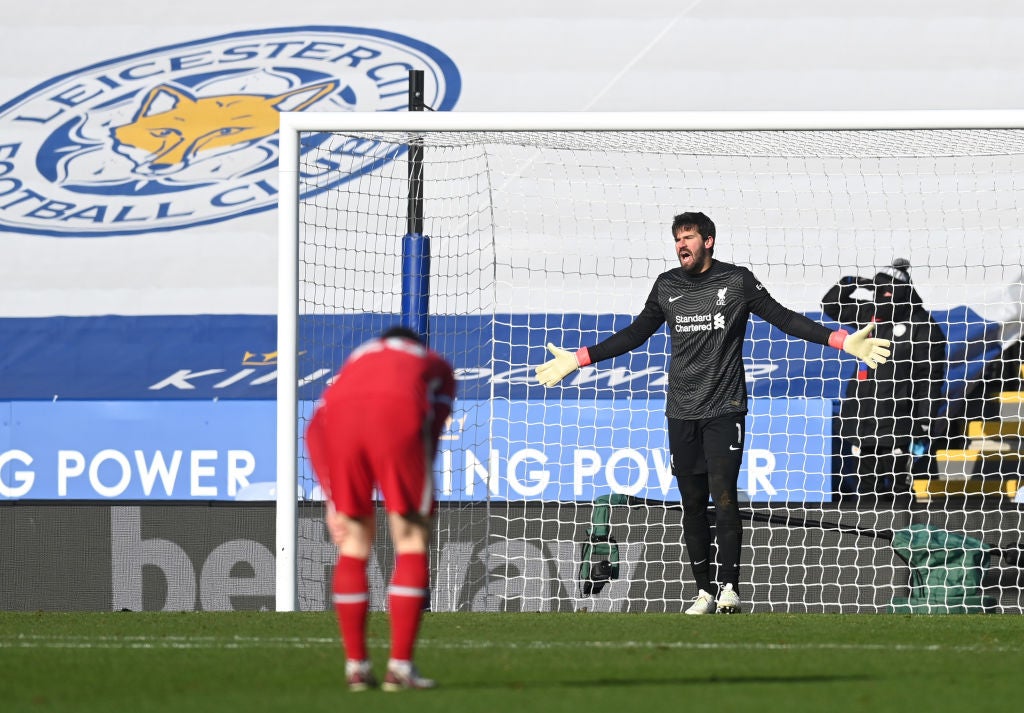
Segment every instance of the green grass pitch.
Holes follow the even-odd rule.
[[[423,673],[438,679],[440,687],[434,691],[348,693],[343,684],[343,662],[333,613],[0,613],[0,709],[8,713],[26,711],[222,713],[272,711],[485,711],[489,713],[535,713],[539,711],[620,712],[763,711],[868,712],[1003,711],[1019,709],[1024,701],[1024,617],[1004,615],[804,615],[758,614],[694,617],[675,614],[538,614],[427,613],[416,658]],[[386,659],[388,627],[385,615],[374,613],[370,622],[371,649],[379,672]]]

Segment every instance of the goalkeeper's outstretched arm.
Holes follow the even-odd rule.
[[[573,352],[548,343],[547,348],[553,357],[535,369],[539,383],[549,387],[555,385],[581,367],[626,353],[646,342],[665,321],[664,314],[657,302],[656,287],[652,291],[643,310],[630,325],[598,344],[588,347],[582,347]]]
[[[891,354],[891,341],[870,336],[876,325],[872,323],[852,334],[843,329],[833,331],[821,324],[780,304],[764,290],[753,284],[754,278],[749,274],[745,288],[748,295],[752,298],[750,303],[751,312],[761,317],[787,334],[815,343],[824,344],[843,351],[865,362],[869,368],[874,369],[880,364],[885,363]]]

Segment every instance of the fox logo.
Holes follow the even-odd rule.
[[[222,160],[225,155],[241,151],[276,133],[279,125],[278,112],[283,111],[299,111],[338,89],[339,83],[333,80],[310,85],[272,96],[257,94],[235,94],[198,97],[183,89],[164,84],[152,88],[145,97],[132,120],[111,130],[115,150],[133,162],[136,174],[148,177],[166,176],[184,171],[199,162],[214,159]]]
[[[383,31],[354,27],[315,26],[260,29],[197,39],[110,59],[50,79],[0,107],[0,230],[73,238],[142,234],[202,226],[277,208],[280,113],[285,112],[390,112],[407,110],[409,70],[425,71],[424,104],[439,112],[455,108],[462,84],[456,65],[444,52],[417,39]],[[302,172],[304,199],[375,170],[403,154],[406,146],[393,142],[340,140],[335,132],[304,132],[298,153],[311,159]]]

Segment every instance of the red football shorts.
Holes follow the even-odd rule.
[[[329,441],[325,450],[330,463],[329,470],[331,500],[337,511],[354,518],[368,516],[374,513],[373,490],[377,485],[383,498],[386,511],[405,515],[415,513],[426,515],[433,514],[434,496],[431,460],[426,443],[423,415],[413,408],[396,410],[395,405],[368,400],[359,402],[346,401],[343,407],[337,402],[321,434]]]

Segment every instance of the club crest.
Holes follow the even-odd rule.
[[[277,207],[278,113],[285,111],[397,111],[408,103],[408,69],[423,69],[427,80],[425,103],[437,111],[453,109],[460,92],[460,76],[453,62],[443,51],[412,38],[377,30],[348,27],[297,27],[241,32],[156,49],[107,61],[51,79],[0,107],[0,230],[63,237],[96,237],[172,230],[222,221]],[[327,190],[398,156],[405,149],[364,143],[345,154],[347,171],[324,165],[309,195]],[[312,150],[327,138],[314,135],[304,138],[302,151]]]

